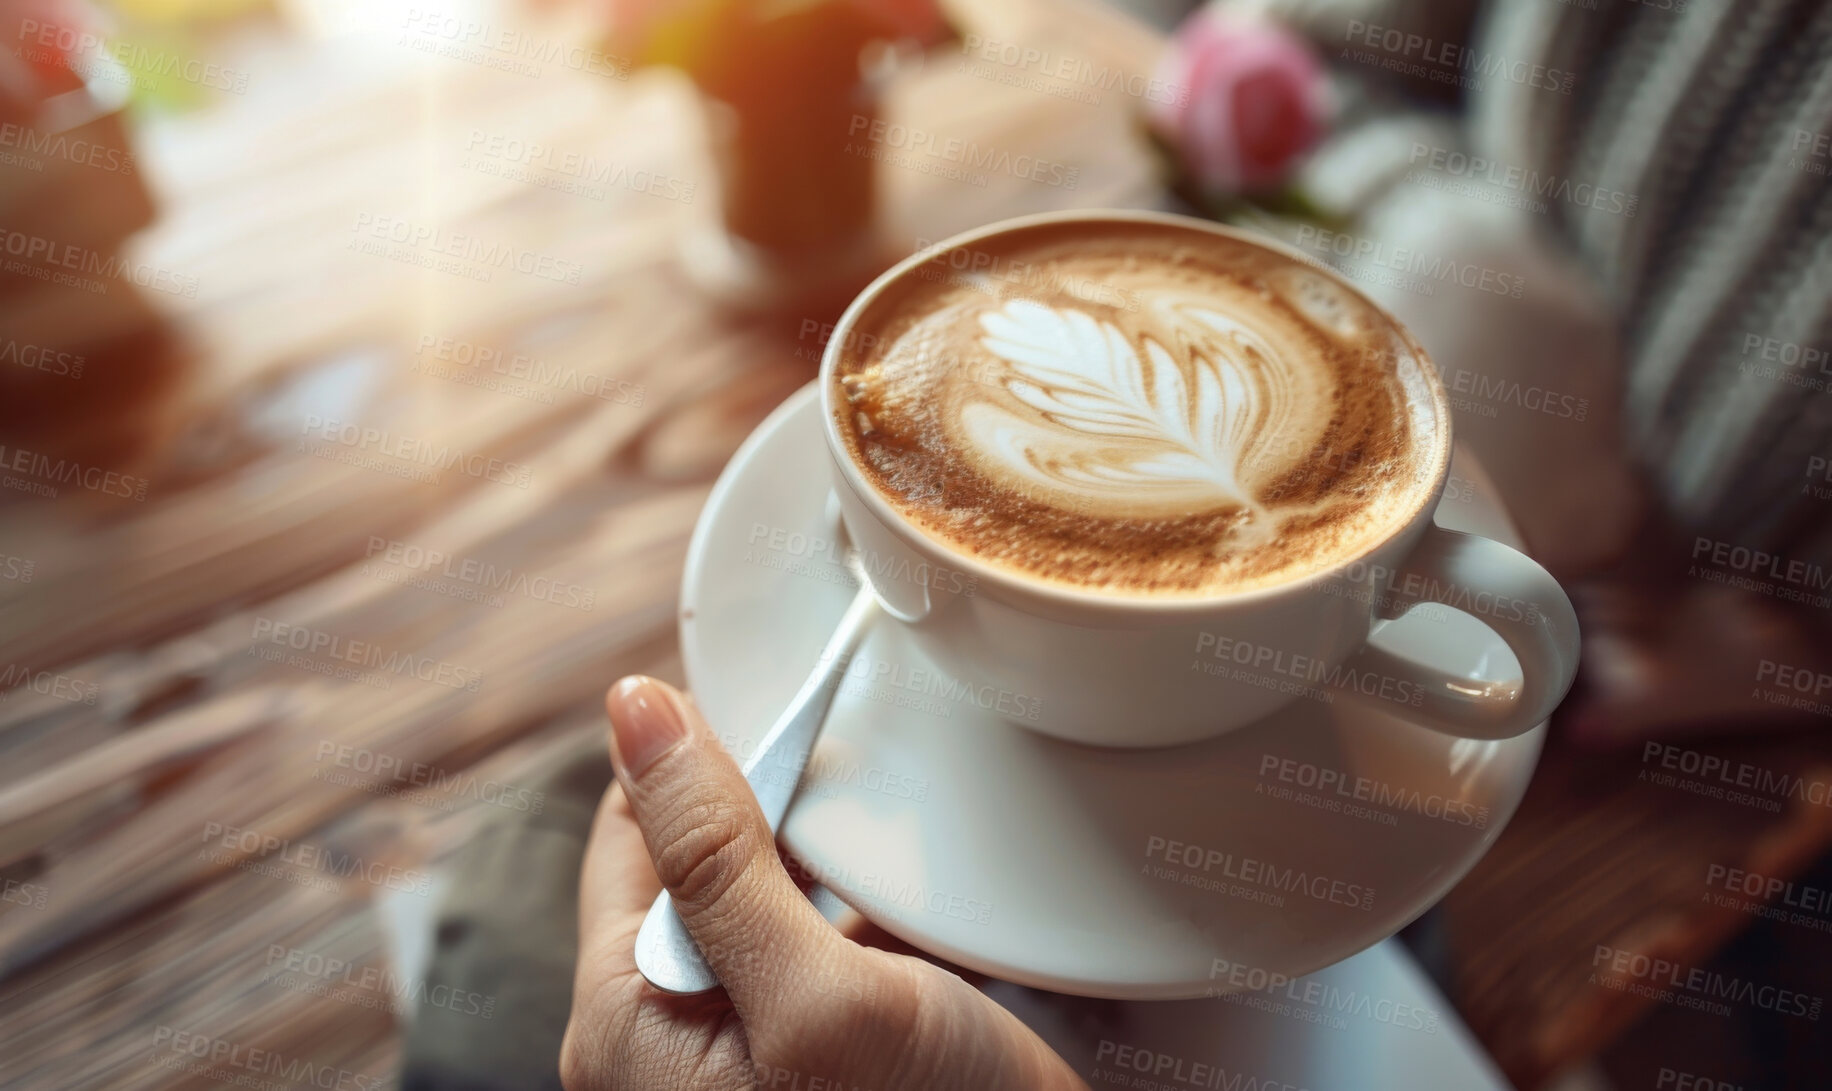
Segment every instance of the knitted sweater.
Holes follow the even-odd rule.
[[[1303,30],[1339,67],[1360,79],[1462,104],[1469,153],[1486,161],[1486,171],[1549,206],[1547,218],[1590,267],[1619,315],[1624,343],[1624,430],[1632,457],[1670,513],[1696,532],[1810,563],[1832,557],[1832,99],[1832,3],[1804,0],[1240,0]]]

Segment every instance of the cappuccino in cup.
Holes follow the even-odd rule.
[[[1352,561],[1398,531],[1431,499],[1450,439],[1433,402],[1433,383],[1392,319],[1301,259],[1240,239],[1157,222],[1041,223],[976,241],[972,262],[932,263],[948,275],[905,277],[882,292],[857,316],[831,376],[830,406],[850,457],[897,512],[943,547],[1025,580],[1125,597],[1205,598],[1289,582]]]
[[[1542,723],[1571,686],[1579,647],[1575,614],[1559,584],[1531,559],[1500,542],[1439,527],[1432,517],[1448,474],[1452,444],[1449,400],[1424,350],[1398,322],[1338,275],[1294,251],[1217,224],[1157,213],[1088,210],[1030,217],[974,230],[906,259],[869,286],[838,321],[822,359],[821,397],[838,511],[887,620],[946,675],[981,688],[1039,696],[1044,713],[1021,726],[1077,742],[1117,747],[1176,746],[1256,722],[1295,698],[1364,704],[1432,729],[1483,740],[1516,736]],[[1520,674],[1472,680],[1405,657],[1369,639],[1377,623],[1424,604],[1458,610],[1493,631],[1512,652]],[[1252,649],[1248,666],[1214,670],[1214,649]],[[1504,599],[1529,608],[1471,612],[1465,605]],[[959,592],[937,573],[960,574],[972,593]]]

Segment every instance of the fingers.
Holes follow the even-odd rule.
[[[735,1088],[753,1085],[747,1042],[726,995],[719,991],[692,997],[668,996],[647,988],[635,966],[633,944],[640,923],[660,889],[644,842],[621,786],[613,783],[601,801],[586,852],[580,890],[580,952],[575,976],[573,1002],[559,1058],[562,1083],[570,1091],[616,1091],[627,1088]]]
[[[613,783],[604,795],[595,817],[584,859],[580,899],[582,930],[589,931],[591,922],[599,918],[645,914],[662,887],[649,862],[648,851],[621,786]]]
[[[817,969],[846,961],[850,948],[799,892],[778,858],[773,835],[737,765],[720,746],[695,709],[671,686],[635,675],[618,683],[606,698],[612,729],[612,760],[655,869],[705,958],[748,1023],[784,1016],[800,1000],[798,985]]]

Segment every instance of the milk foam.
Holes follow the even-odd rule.
[[[907,278],[903,290],[886,293],[860,324],[872,347],[841,365],[843,429],[864,467],[892,503],[951,546],[1044,580],[1123,591],[1201,594],[1277,582],[1363,546],[1417,509],[1437,435],[1430,385],[1406,338],[1384,315],[1322,274],[1273,252],[1182,229],[1137,224],[1076,226],[1003,239],[1023,277]],[[1090,283],[1110,289],[1101,296],[1062,287]]]
[[[1144,323],[1097,318],[1082,307],[1016,299],[978,314],[979,346],[1005,365],[994,373],[1000,397],[984,383],[964,390],[951,420],[961,456],[988,478],[1032,495],[1055,494],[1056,501],[1086,514],[1117,518],[1177,514],[1229,504],[1250,511],[1255,534],[1269,527],[1260,502],[1268,483],[1289,469],[1298,451],[1311,448],[1327,423],[1327,400],[1315,374],[1293,366],[1278,331],[1265,331],[1214,309],[1211,301],[1200,297],[1147,297]]]

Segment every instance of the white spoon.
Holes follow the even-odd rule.
[[[778,830],[816,742],[848,662],[879,607],[857,552],[848,548],[846,563],[860,586],[804,684],[742,768],[772,832]],[[671,994],[693,994],[708,991],[719,985],[665,889],[659,894],[639,930],[634,951],[636,966],[651,986]]]

